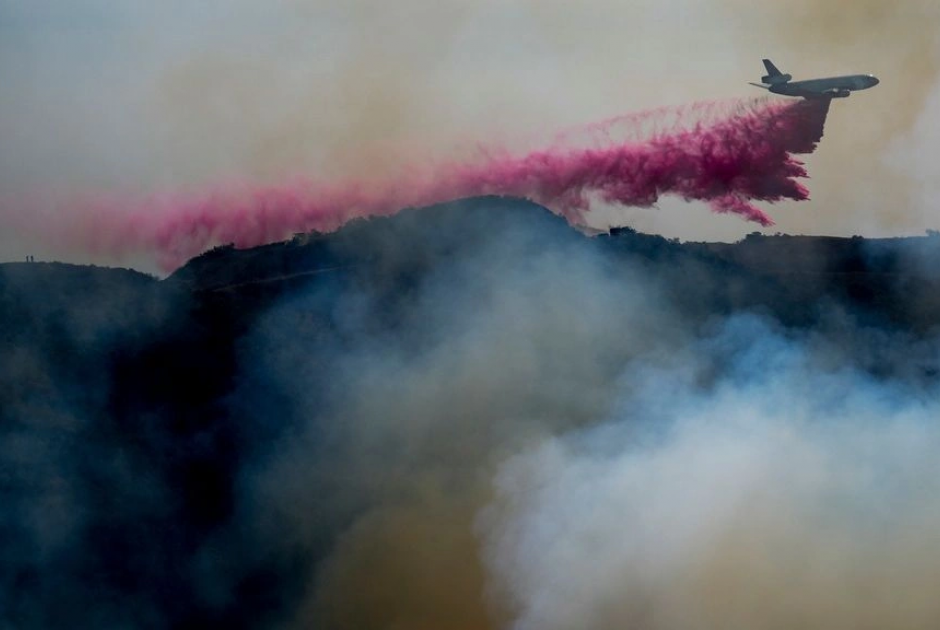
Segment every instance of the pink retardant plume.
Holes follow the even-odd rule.
[[[561,139],[579,136],[577,131],[561,136],[554,147],[517,156],[502,152],[468,164],[445,164],[432,168],[412,170],[392,181],[339,182],[330,185],[302,182],[273,186],[228,185],[201,195],[169,194],[138,200],[101,196],[56,207],[56,234],[45,235],[85,250],[117,256],[146,253],[154,256],[168,272],[213,245],[231,243],[238,247],[249,247],[283,239],[297,232],[334,230],[352,218],[395,213],[400,208],[422,206],[475,195],[517,196],[543,204],[575,223],[583,222],[592,202],[648,208],[664,194],[708,202],[715,212],[736,214],[767,227],[774,221],[752,202],[808,199],[808,190],[796,180],[808,176],[803,165],[792,156],[812,152],[821,138],[829,104],[828,99],[795,101],[759,100],[699,105],[621,117],[584,127],[581,134],[590,137],[590,147],[572,147]],[[673,122],[664,131],[656,126],[683,115],[698,118],[685,128]],[[612,139],[618,132],[629,137],[625,140]]]

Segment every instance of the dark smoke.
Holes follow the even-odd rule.
[[[736,245],[682,244],[626,231],[588,239],[549,211],[529,203],[485,198],[348,224],[337,232],[249,250],[218,247],[161,281],[134,272],[50,264],[8,264],[0,267],[0,385],[4,402],[0,411],[0,627],[539,628],[932,628],[938,618],[940,499],[936,459],[940,353],[934,238],[886,240],[751,237]]]

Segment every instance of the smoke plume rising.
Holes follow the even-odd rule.
[[[474,161],[408,169],[392,180],[364,180],[327,184],[306,182],[276,186],[230,185],[202,194],[168,194],[140,200],[104,195],[83,201],[52,202],[52,212],[37,201],[25,226],[56,240],[62,246],[112,256],[143,254],[155,256],[166,271],[214,245],[231,243],[244,248],[282,239],[295,232],[332,231],[350,219],[479,195],[517,196],[539,202],[581,225],[592,201],[621,206],[651,207],[663,194],[707,202],[715,212],[735,214],[768,227],[774,221],[752,202],[808,199],[808,190],[795,180],[808,174],[794,155],[811,153],[822,136],[829,105],[828,99],[798,101],[760,100],[696,105],[620,117],[562,135],[554,147],[518,156],[495,150]],[[580,136],[592,138],[595,146],[569,147],[562,141]],[[626,141],[616,141],[615,134],[628,135]]]
[[[447,258],[412,292],[400,335],[346,345],[324,408],[333,409],[278,451],[253,492],[265,505],[273,501],[287,518],[270,538],[308,549],[311,519],[341,505],[355,514],[308,583],[294,625],[342,628],[616,628],[636,626],[675,630],[693,627],[775,629],[802,623],[840,628],[927,628],[940,615],[935,600],[940,493],[932,451],[938,446],[936,379],[919,380],[916,365],[936,366],[937,340],[908,338],[903,332],[866,328],[835,309],[809,330],[786,330],[769,317],[744,313],[700,323],[669,296],[723,280],[691,265],[669,270],[611,266],[546,228],[533,233],[507,222],[483,243],[473,240],[477,230],[461,223]],[[254,341],[266,359],[250,368],[288,390],[291,400],[307,400],[315,370],[304,357],[316,338],[315,327],[305,330],[303,316],[325,294],[282,305]],[[333,307],[352,316],[356,330],[369,329],[370,301],[348,294]],[[391,264],[403,255],[390,246],[376,264]]]
[[[639,627],[667,630],[695,627],[775,629],[801,625],[835,628],[930,628],[940,616],[936,598],[940,514],[938,468],[932,454],[940,441],[935,419],[939,409],[935,390],[926,396],[895,382],[879,382],[847,366],[833,371],[803,339],[775,331],[759,318],[728,319],[713,337],[701,338],[666,371],[628,370],[624,376],[627,395],[609,422],[550,438],[504,462],[498,475],[496,501],[485,510],[477,524],[487,543],[487,562],[498,584],[492,592],[512,611],[516,630]],[[702,370],[715,370],[710,361],[730,361],[702,387]]]
[[[1,387],[9,404],[1,406],[0,625],[25,628],[163,627],[492,629],[645,627],[661,630],[695,627],[773,630],[801,625],[840,628],[932,628],[940,614],[936,604],[940,511],[937,462],[940,347],[935,327],[937,304],[921,279],[937,267],[892,255],[891,242],[869,250],[896,293],[891,301],[869,278],[819,240],[815,260],[780,249],[753,264],[786,267],[780,275],[748,275],[727,261],[703,257],[695,247],[639,235],[586,238],[549,211],[521,201],[488,198],[355,223],[309,243],[212,252],[162,282],[130,271],[12,263],[0,267]],[[741,244],[754,257],[771,237]],[[225,272],[247,281],[221,283]],[[292,274],[292,256],[306,266]]]

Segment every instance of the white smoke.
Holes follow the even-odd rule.
[[[849,365],[833,368],[807,344],[770,329],[760,321],[748,317],[731,319],[717,336],[708,338],[677,358],[673,369],[648,378],[640,365],[624,375],[633,385],[616,415],[604,424],[558,436],[507,460],[496,479],[496,499],[478,520],[498,602],[511,611],[515,629],[598,629],[636,627],[664,630],[691,628],[931,628],[940,618],[940,605],[934,596],[940,584],[940,466],[934,454],[940,445],[940,392],[919,390],[857,374]]]

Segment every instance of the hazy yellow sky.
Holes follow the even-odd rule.
[[[809,158],[811,202],[770,208],[782,232],[876,235],[914,233],[939,225],[933,206],[940,178],[935,148],[940,140],[940,4],[926,0],[781,0],[773,2],[734,0],[598,1],[583,3],[543,0],[270,1],[218,0],[203,2],[0,0],[0,193],[13,194],[42,187],[141,192],[206,185],[235,177],[274,181],[298,174],[327,179],[348,173],[376,175],[404,162],[459,158],[479,143],[513,147],[576,125],[639,109],[760,94],[745,82],[759,78],[765,55],[796,78],[872,72],[882,79],[877,88],[834,103],[820,150]],[[602,210],[595,217],[681,238],[734,240],[756,228],[736,218],[713,216],[704,205],[665,199],[658,208]],[[0,259],[17,259],[31,247],[7,229],[0,239]]]

